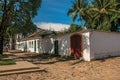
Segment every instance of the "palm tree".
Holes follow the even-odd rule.
[[[112,25],[113,21],[115,26],[115,23],[118,18],[120,18],[119,14],[120,16],[120,10],[116,7],[120,4],[117,2],[115,1],[117,0],[94,0],[93,3],[94,4],[93,8],[91,8],[87,9],[91,12],[95,12],[97,16],[93,19],[97,22],[95,23],[96,27],[95,29],[106,30],[111,30],[111,26],[114,26]]]
[[[85,22],[85,26],[89,29],[95,29],[95,18],[97,18],[97,14],[94,10],[94,13],[92,10],[97,8],[93,8],[93,7],[90,2],[88,2],[84,0],[76,0],[76,2],[74,2],[71,8],[71,10],[70,8],[67,15],[71,16],[73,21],[75,21],[77,19],[82,21],[83,19]]]
[[[79,18],[79,20],[85,20],[86,24],[85,22],[85,26],[89,29],[95,29],[109,31],[116,31],[117,29],[116,24],[118,23],[116,23],[119,18],[120,20],[120,8],[119,10],[118,5],[120,4],[120,0],[118,3],[117,0],[93,0],[92,3],[84,1],[85,0],[76,0],[75,4],[74,2],[72,8],[68,11],[68,15],[71,15],[74,22],[77,18],[77,16],[81,16]]]
[[[70,8],[67,14],[69,16],[71,16],[73,21],[75,21],[77,18],[78,17],[80,18],[77,20],[83,20],[86,16],[85,12],[87,7],[88,7],[87,4],[88,6],[88,2],[84,0],[76,0],[76,2],[73,2],[73,6],[72,4],[71,10]]]

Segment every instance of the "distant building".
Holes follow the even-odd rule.
[[[21,38],[17,37],[20,39],[17,39],[16,45],[16,49],[19,50],[23,51],[34,52],[39,53],[39,41],[41,38],[48,37],[55,35],[54,32],[46,30],[40,29],[36,32],[35,32],[27,37],[25,38]]]

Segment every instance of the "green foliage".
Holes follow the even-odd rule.
[[[41,0],[1,0],[0,3],[0,14],[1,12],[0,17],[1,18],[0,21],[1,19],[0,29],[5,29],[4,32],[6,32],[6,29],[9,27],[14,26],[19,28],[20,27],[25,27],[31,25],[29,24],[33,25],[32,21],[33,20],[31,19],[37,15],[37,11],[40,6],[41,2]],[[26,29],[28,29],[27,27]]]
[[[7,58],[8,56],[4,54],[5,55],[0,55],[0,60],[4,58]]]
[[[16,64],[14,60],[10,59],[2,59],[0,62],[0,66],[3,65],[11,65]]]
[[[23,27],[19,27],[19,28],[18,32],[22,34],[23,36],[27,36],[27,35],[32,33],[36,31],[37,30],[37,26],[34,24],[32,23],[34,22],[30,22],[26,23]]]
[[[82,27],[78,25],[74,24],[71,24],[69,28],[68,27],[68,32],[72,32],[82,30]]]
[[[32,18],[33,18],[37,15],[37,11],[39,8],[41,4],[41,1],[43,0],[0,0],[0,54],[4,53],[3,52],[3,44],[4,38],[6,34],[5,35],[6,31],[10,36],[13,36],[17,33],[15,32],[20,32],[26,34],[27,32],[27,30],[30,31],[32,30],[30,29],[32,27],[27,28],[29,27],[26,28],[26,26],[30,26],[34,27],[33,26]],[[24,29],[25,28],[27,29]],[[33,28],[32,29],[34,30]],[[26,30],[26,33],[25,32]]]
[[[7,59],[8,56],[6,55],[0,55],[0,66],[3,65],[11,65],[16,64],[14,60],[10,59]]]
[[[80,21],[81,20],[85,20],[86,24],[85,22],[85,26],[89,29],[94,29],[108,31],[118,31],[118,26],[120,26],[119,22],[120,16],[120,1],[118,0],[92,0],[92,2],[88,2],[85,0],[76,0],[73,4],[71,8],[68,12],[68,15],[72,16],[73,21],[75,21],[77,18],[78,15]]]
[[[71,24],[69,28],[67,29],[65,29],[61,31],[56,32],[56,34],[64,34],[73,32],[82,30],[84,28],[82,26],[75,24]]]

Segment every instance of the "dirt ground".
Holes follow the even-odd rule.
[[[92,62],[87,62],[78,60],[74,60],[74,58],[61,58],[60,56],[46,55],[37,54],[31,53],[22,53],[19,52],[15,53],[9,54],[9,57],[15,59],[16,61],[20,61],[23,60],[31,62],[39,66],[41,70],[42,69],[44,70],[40,72],[27,73],[21,74],[16,74],[4,76],[0,76],[0,80],[120,80],[120,57],[114,57],[106,59],[91,61]]]

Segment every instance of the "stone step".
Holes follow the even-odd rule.
[[[44,71],[45,73],[45,70],[37,69],[28,69],[26,70],[19,70],[15,71],[3,72],[0,73],[0,76],[8,75],[15,74],[19,74],[26,73],[35,72]]]
[[[18,61],[18,63],[17,61],[15,65],[12,65],[0,66],[0,77],[2,75],[6,75],[13,74],[22,73],[31,72],[40,71],[39,67],[36,65],[26,61]]]
[[[39,67],[27,67],[29,68],[24,68],[14,69],[8,70],[10,69],[6,70],[8,69],[4,70],[1,70],[0,73],[7,72],[19,71],[24,70],[37,69],[39,69]]]

